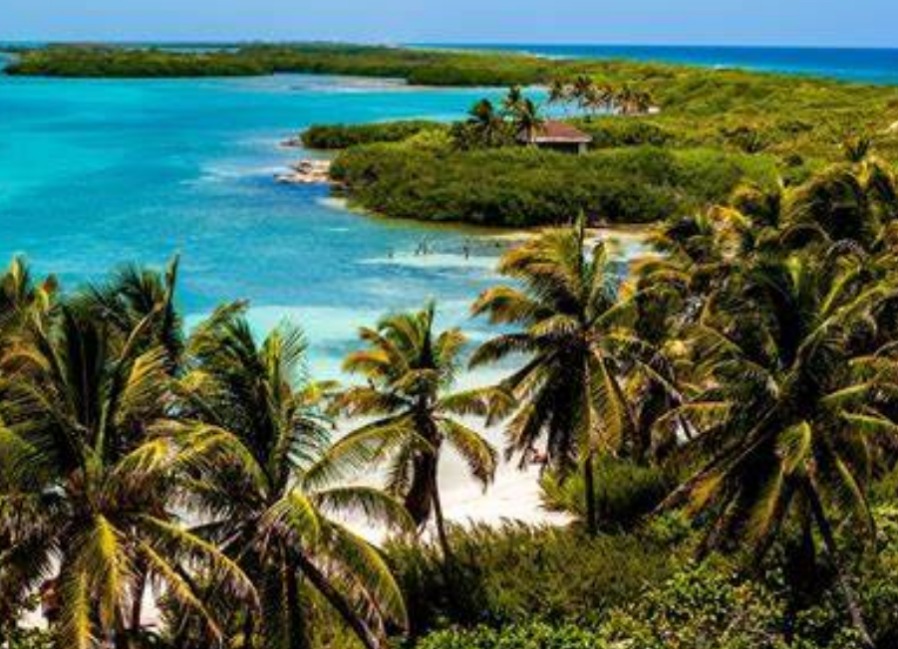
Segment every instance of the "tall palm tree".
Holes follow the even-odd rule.
[[[866,496],[875,432],[895,430],[895,425],[879,411],[878,392],[893,390],[894,362],[888,349],[870,348],[876,338],[877,308],[896,299],[895,283],[879,278],[858,251],[836,245],[817,262],[816,255],[789,255],[766,259],[734,278],[707,304],[696,332],[697,356],[706,360],[699,365],[697,382],[707,387],[703,394],[676,412],[677,416],[694,416],[697,421],[710,421],[691,445],[713,450],[710,462],[670,498],[670,505],[688,499],[690,511],[710,513],[715,520],[706,541],[708,547],[723,544],[736,537],[747,536],[761,557],[792,519],[805,536],[804,547],[812,547],[811,526],[818,530],[838,578],[852,620],[867,645],[872,646],[855,595],[845,575],[833,530],[840,521],[854,520],[860,530],[873,529]]]
[[[549,86],[547,96],[547,103],[550,105],[566,104],[570,98],[570,89],[567,83],[562,78],[553,78]]]
[[[243,615],[245,646],[250,646],[256,629],[266,649],[308,647],[306,588],[312,588],[334,609],[369,649],[384,647],[387,624],[406,625],[406,616],[401,594],[385,562],[376,549],[340,522],[342,516],[357,513],[376,521],[405,526],[408,517],[400,504],[374,488],[341,485],[329,448],[330,422],[323,414],[322,401],[330,386],[309,380],[304,367],[306,346],[300,331],[283,324],[258,344],[242,313],[242,304],[221,308],[191,336],[187,346],[187,371],[178,386],[187,423],[179,425],[186,452],[194,457],[191,466],[200,467],[193,482],[194,502],[203,519],[202,532],[242,566],[258,588],[262,604],[262,616]]]
[[[527,142],[531,142],[535,134],[543,125],[545,121],[541,115],[538,108],[534,102],[528,98],[519,102],[516,106],[512,115],[513,124],[515,133],[524,136]]]
[[[506,130],[506,125],[502,116],[495,108],[491,101],[485,98],[480,100],[470,109],[467,123],[474,131],[480,144],[488,147],[495,146],[502,143]]]
[[[494,390],[480,390],[451,393],[466,337],[456,328],[440,332],[434,330],[435,306],[431,303],[419,312],[395,314],[382,319],[374,329],[362,328],[361,338],[369,347],[349,355],[344,364],[345,370],[366,378],[367,384],[346,389],[337,399],[336,408],[347,416],[374,419],[337,442],[334,456],[357,464],[388,462],[386,491],[403,499],[415,523],[422,528],[433,516],[444,557],[451,557],[440,496],[438,476],[440,460],[446,444],[455,450],[467,464],[474,478],[486,488],[494,478],[497,462],[496,452],[482,436],[456,417],[470,415],[490,415],[496,403]]]
[[[31,270],[23,257],[14,257],[5,272],[0,277],[0,348],[11,344],[26,333],[27,325],[34,317],[47,318],[50,314],[58,296],[58,285],[54,276],[49,276],[39,283],[35,283]]]
[[[596,114],[602,112],[610,110],[613,105],[615,97],[615,92],[613,88],[607,85],[601,85],[593,84],[587,89],[582,101],[582,106],[592,114]]]
[[[150,329],[142,344],[146,347],[159,346],[166,351],[168,371],[173,375],[177,373],[184,345],[183,324],[175,303],[179,263],[179,259],[175,256],[162,272],[134,265],[124,266],[115,272],[108,281],[90,286],[79,297],[80,303],[97,318],[107,320],[111,327],[111,332],[123,338],[139,323],[154,313],[149,325]]]
[[[86,649],[108,639],[123,648],[139,630],[145,576],[163,586],[166,594],[200,617],[215,637],[221,633],[192,583],[190,573],[203,572],[235,600],[254,606],[254,589],[237,565],[212,545],[182,528],[172,506],[178,492],[176,451],[169,438],[156,432],[158,425],[170,415],[164,349],[142,347],[156,313],[139,322],[122,341],[110,333],[108,325],[81,309],[78,304],[62,303],[53,319],[31,316],[26,337],[3,355],[0,400],[3,418],[0,448],[5,480],[0,493],[0,535],[11,541],[0,557],[0,578],[12,577],[0,591],[26,593],[41,585],[53,592],[59,607],[52,623],[60,646]]]
[[[890,165],[871,154],[869,144],[855,144],[849,153],[850,161],[833,165],[817,174],[792,192],[786,208],[788,221],[791,225],[817,228],[820,233],[831,241],[852,240],[870,250],[878,244],[883,228],[898,218],[898,179]]]
[[[470,364],[475,367],[514,355],[524,355],[524,366],[502,382],[504,387],[520,402],[507,427],[508,455],[518,454],[524,464],[541,439],[545,438],[547,458],[563,473],[577,466],[583,472],[586,491],[586,528],[593,535],[597,529],[593,466],[597,454],[615,454],[623,449],[633,428],[632,414],[619,379],[623,364],[615,334],[629,310],[629,304],[619,299],[620,276],[600,243],[586,253],[585,225],[582,217],[576,227],[551,229],[503,256],[498,271],[518,282],[520,286],[500,286],[485,291],[471,308],[475,315],[488,314],[492,323],[518,326],[520,330],[502,334],[483,344],[474,354]]]
[[[504,112],[509,115],[514,115],[525,100],[523,92],[519,85],[513,85],[508,90],[502,101],[502,107]]]
[[[571,98],[578,103],[578,107],[582,110],[588,110],[589,99],[595,91],[596,86],[594,81],[589,75],[580,75],[576,77],[571,86],[570,93]]]
[[[652,104],[652,96],[646,91],[633,87],[628,84],[625,84],[614,93],[613,103],[618,109],[622,115],[640,115],[648,112]]]

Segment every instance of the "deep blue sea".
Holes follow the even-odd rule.
[[[721,68],[730,67],[762,71],[821,76],[845,80],[881,84],[898,84],[898,49],[822,48],[714,46],[710,46],[585,45],[494,44],[442,44],[438,47],[527,52],[556,58],[595,58],[669,62]]]

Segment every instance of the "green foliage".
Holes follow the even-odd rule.
[[[417,636],[447,624],[500,626],[525,622],[536,618],[551,622],[596,622],[608,609],[637,597],[646,584],[662,581],[673,572],[676,553],[651,538],[631,535],[588,538],[564,529],[531,527],[508,523],[500,528],[477,526],[469,530],[453,529],[450,538],[454,559],[448,573],[437,547],[431,544],[392,543],[387,548],[389,561],[406,596],[413,635]]]
[[[448,86],[453,85],[473,86],[527,84],[539,78],[549,78],[552,64],[535,56],[444,52],[386,47],[316,44],[298,45],[257,45],[213,51],[192,51],[102,46],[54,46],[20,52],[8,70],[10,74],[74,77],[171,77],[194,76],[253,76],[286,72],[348,74],[361,76],[401,78],[415,84]]]
[[[595,633],[574,625],[553,626],[543,623],[538,622],[528,624],[512,625],[499,630],[484,626],[469,630],[446,630],[433,633],[416,645],[417,649],[610,649],[607,644],[599,640]]]
[[[753,157],[708,150],[670,151],[652,147],[596,151],[580,157],[526,147],[463,151],[452,148],[422,150],[411,142],[396,144],[379,144],[347,149],[336,158],[331,173],[335,180],[344,183],[353,201],[366,208],[391,217],[447,221],[463,221],[486,225],[527,226],[567,223],[577,213],[613,222],[640,223],[657,221],[674,214],[685,214],[709,202],[724,200],[741,181],[769,182],[775,174],[773,161],[762,156]]]
[[[674,485],[675,481],[661,468],[654,466],[643,466],[624,460],[606,458],[596,463],[593,473],[599,527],[607,529],[629,526],[654,510]],[[584,516],[584,476],[578,472],[561,479],[555,471],[547,471],[540,480],[543,506],[550,510],[569,513],[582,520]]]
[[[627,605],[613,612],[601,627],[600,635],[612,645],[624,642],[633,649],[703,649],[710,647],[733,649],[771,649],[784,647],[782,605],[775,596],[758,582],[739,580],[725,564],[715,565],[710,562],[679,572],[657,589],[648,591]]]
[[[614,148],[649,145],[654,146],[663,146],[674,143],[675,134],[662,126],[644,119],[628,118],[622,118],[618,116],[609,116],[598,119],[577,119],[571,121],[575,126],[593,137],[592,148]]]
[[[301,137],[303,145],[313,149],[332,150],[343,149],[351,146],[381,142],[397,142],[401,141],[425,131],[443,131],[447,129],[446,125],[436,122],[421,120],[410,120],[368,124],[326,124],[312,125],[302,133]]]
[[[8,645],[2,644],[2,638],[0,638],[0,645],[13,649],[55,649],[56,645],[51,633],[45,630],[35,629],[23,629],[17,628],[12,631],[8,640]]]

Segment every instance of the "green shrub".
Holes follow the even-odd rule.
[[[600,526],[617,528],[630,526],[642,517],[655,509],[674,485],[674,481],[660,468],[638,465],[628,461],[609,458],[596,463],[594,469],[594,486]],[[554,472],[548,471],[543,476],[540,483],[543,506],[552,511],[566,512],[582,519],[585,513],[584,479],[581,472],[575,472],[562,480]]]
[[[576,126],[593,137],[592,148],[615,148],[650,145],[655,146],[663,146],[674,141],[674,134],[662,127],[643,118],[625,118],[617,116],[611,116],[598,119],[580,119],[573,121]]]
[[[660,543],[633,535],[605,536],[589,539],[565,529],[532,527],[509,523],[499,529],[477,526],[470,530],[454,529],[449,540],[454,552],[451,570],[445,568],[439,550],[433,545],[392,543],[387,549],[388,559],[405,594],[414,637],[448,625],[475,626],[481,624],[495,627],[538,619],[548,622],[596,623],[604,612],[636,597],[648,583],[661,582],[673,572],[677,555]]]
[[[25,629],[17,628],[12,630],[7,640],[9,644],[3,644],[2,634],[0,634],[0,645],[9,649],[54,649],[56,644],[51,633],[45,630],[37,629]]]
[[[301,138],[304,146],[314,149],[331,150],[343,149],[351,146],[381,142],[397,142],[405,140],[423,131],[442,131],[448,129],[446,125],[437,122],[422,120],[410,120],[408,121],[395,121],[379,123],[347,125],[343,124],[323,125],[312,125],[302,133]]]
[[[416,649],[606,649],[608,645],[600,641],[596,634],[580,627],[569,625],[554,627],[539,622],[525,625],[514,625],[498,630],[487,627],[478,627],[472,630],[444,630],[429,635],[416,645]]]
[[[783,608],[781,602],[757,581],[744,581],[735,576],[724,563],[707,562],[680,572],[655,589],[650,589],[631,603],[612,612],[600,630],[600,636],[613,646],[626,646],[630,649],[780,649],[786,647],[783,635]]]

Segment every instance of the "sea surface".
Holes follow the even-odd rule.
[[[898,49],[718,46],[599,45],[492,44],[441,44],[437,47],[524,52],[557,58],[583,58],[622,59],[678,63],[718,68],[738,68],[761,71],[818,76],[850,81],[880,84],[898,84]]]

